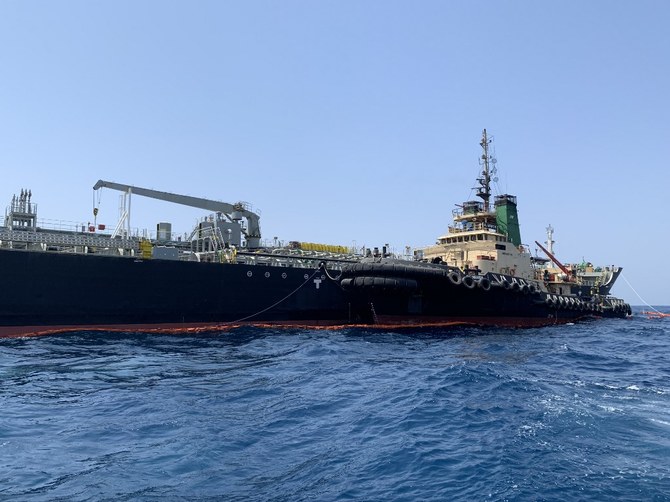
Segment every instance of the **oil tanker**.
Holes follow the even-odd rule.
[[[286,246],[262,247],[258,214],[246,203],[232,204],[99,180],[93,189],[107,188],[123,192],[119,221],[113,232],[97,222],[97,207],[93,212],[95,221],[73,228],[48,228],[38,220],[37,208],[28,189],[13,197],[6,211],[4,225],[0,230],[0,336],[34,335],[77,330],[146,330],[172,332],[219,329],[246,324],[289,326],[331,326],[352,321],[347,298],[337,279],[342,266],[357,259],[345,248],[293,242]],[[154,237],[134,235],[130,225],[131,195],[151,198],[212,211],[211,215],[202,219],[188,236],[173,237],[170,223],[159,223]]]

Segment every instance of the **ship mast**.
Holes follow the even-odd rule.
[[[553,253],[553,245],[555,242],[553,239],[553,233],[554,229],[550,224],[546,229],[547,234],[547,238],[546,242],[549,253]]]
[[[480,163],[483,166],[481,176],[477,180],[480,186],[477,189],[477,196],[482,198],[484,204],[483,208],[484,212],[489,212],[490,208],[489,202],[491,193],[490,186],[490,165],[489,144],[493,141],[488,138],[486,129],[484,129],[480,144],[483,150]]]

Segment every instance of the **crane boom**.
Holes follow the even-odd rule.
[[[201,198],[165,192],[108,181],[102,180],[98,180],[92,189],[109,188],[115,190],[182,205],[226,214],[230,215],[237,212],[247,220],[247,230],[246,234],[248,247],[253,248],[259,247],[261,234],[260,233],[259,215],[249,210],[241,203],[233,204]]]
[[[569,278],[570,276],[570,271],[551,253],[546,249],[537,241],[534,241],[546,255],[558,266],[561,271],[565,273]]]

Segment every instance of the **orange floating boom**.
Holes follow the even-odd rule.
[[[670,317],[670,313],[653,312],[649,311],[644,311],[641,313],[647,315],[648,319],[658,319],[668,317]]]

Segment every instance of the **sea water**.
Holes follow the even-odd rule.
[[[349,329],[332,331],[247,329],[193,336],[84,332],[55,336],[0,340],[0,500],[208,500],[296,501],[309,500],[523,500],[670,500],[670,319],[649,320],[637,309],[632,320],[603,320],[535,329],[491,329],[465,328],[401,332]]]

